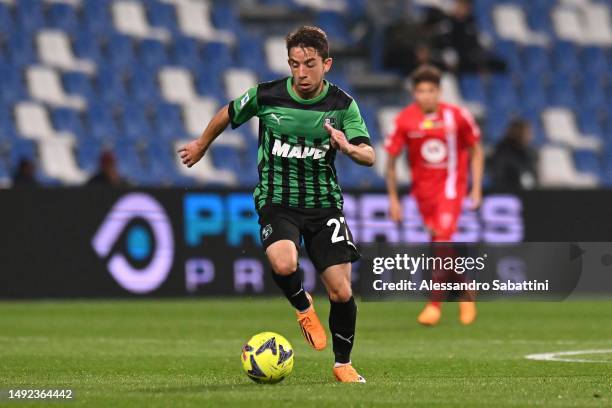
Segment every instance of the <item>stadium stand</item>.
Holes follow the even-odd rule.
[[[383,136],[387,133],[394,113],[409,100],[404,78],[382,68],[380,51],[385,27],[370,23],[372,9],[366,0],[259,0],[227,2],[219,0],[0,0],[0,86],[0,185],[7,185],[6,180],[21,156],[33,156],[39,164],[41,182],[50,185],[83,183],[95,168],[97,155],[104,147],[115,150],[122,175],[135,185],[186,185],[251,186],[256,180],[256,122],[222,135],[204,162],[189,170],[181,166],[174,152],[185,141],[198,136],[219,107],[258,82],[288,74],[283,36],[287,29],[304,22],[319,24],[328,31],[336,64],[328,79],[342,86],[358,100],[380,155]],[[531,2],[520,0],[474,0],[474,11],[479,30],[493,51],[507,62],[509,71],[495,74],[445,74],[443,88],[445,99],[468,106],[482,124],[485,146],[492,147],[500,138],[511,117],[521,116],[532,124],[540,154],[541,187],[612,185],[612,27],[609,2],[598,0],[546,0]],[[376,174],[367,169],[343,171],[349,165],[344,157],[337,158],[340,181],[346,187],[383,187],[383,167],[379,161]],[[399,16],[409,14],[418,17],[427,6],[445,7],[445,1],[420,0],[393,5]],[[410,183],[410,174],[399,174],[401,183]]]

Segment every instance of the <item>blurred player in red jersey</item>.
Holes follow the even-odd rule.
[[[402,110],[395,119],[394,129],[385,141],[385,148],[388,154],[386,178],[390,204],[390,218],[399,223],[402,219],[402,209],[396,186],[396,160],[403,147],[407,147],[409,164],[412,175],[412,194],[416,201],[424,223],[430,234],[433,242],[450,242],[456,229],[463,202],[468,190],[468,167],[470,167],[472,185],[469,195],[472,209],[478,209],[482,199],[482,191],[481,187],[484,163],[484,157],[480,139],[480,131],[472,116],[466,109],[440,101],[440,88],[441,72],[433,66],[424,65],[415,70],[411,77],[414,102]],[[433,292],[430,301],[418,317],[418,322],[425,325],[436,325],[441,317],[441,298]],[[476,309],[473,296],[469,295],[468,299],[459,302],[460,320],[463,324],[470,324],[476,319]],[[434,270],[434,282],[436,277]]]

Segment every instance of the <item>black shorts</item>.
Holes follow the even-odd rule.
[[[322,208],[310,209],[285,207],[276,205],[266,205],[258,211],[260,228],[260,238],[265,251],[273,243],[280,240],[290,240],[294,242],[299,252],[301,238],[303,239],[308,256],[319,273],[331,266],[348,262],[354,262],[360,258],[360,254],[353,242],[353,238],[342,211],[336,208]]]

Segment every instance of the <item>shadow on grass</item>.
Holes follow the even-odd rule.
[[[258,389],[265,390],[272,389],[271,386],[282,387],[312,385],[332,385],[336,383],[331,380],[306,380],[308,381],[290,382],[283,382],[279,384],[259,384],[252,382],[236,383],[232,384],[190,385],[171,387],[153,387],[137,389],[136,392],[148,394],[165,393],[190,393],[206,392],[229,391],[234,389],[239,390],[245,389],[258,390]]]

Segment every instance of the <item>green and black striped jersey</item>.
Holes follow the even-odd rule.
[[[292,88],[292,77],[283,79],[259,84],[229,104],[229,112],[232,128],[236,128],[254,116],[259,117],[259,132],[258,163],[259,181],[254,193],[255,205],[258,210],[266,204],[277,204],[290,207],[309,208],[324,208],[335,207],[342,209],[343,200],[334,165],[336,150],[330,147],[330,137],[324,127],[324,123],[329,123],[335,128],[343,131],[351,144],[370,143],[369,133],[355,100],[338,87],[326,81],[323,90],[317,97],[310,99],[301,99]]]

